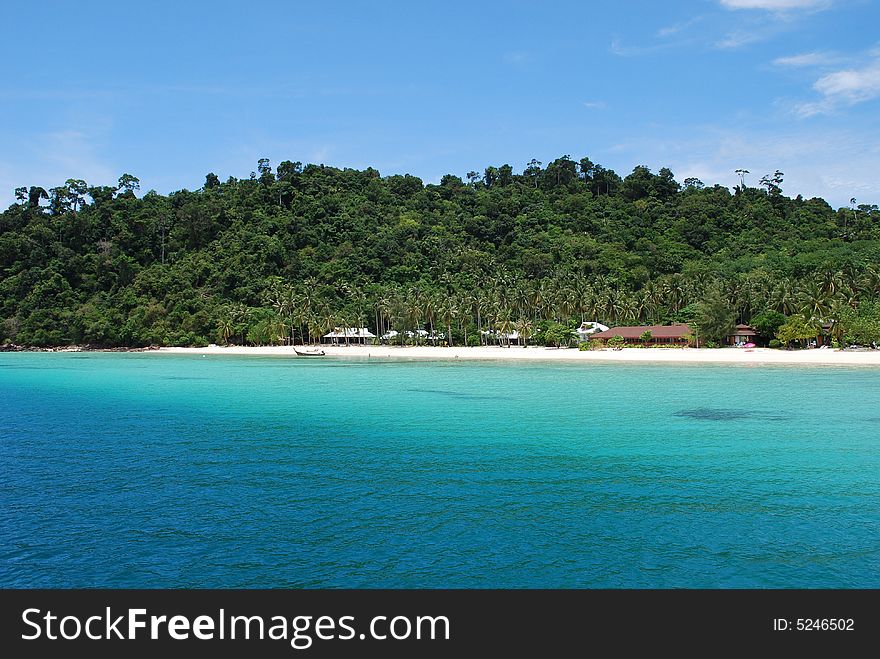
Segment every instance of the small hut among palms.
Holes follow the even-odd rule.
[[[376,335],[370,332],[367,327],[357,328],[336,328],[322,337],[322,342],[337,345],[341,343],[348,345],[352,343],[364,345],[369,341],[376,338]]]
[[[380,336],[380,343],[397,343],[402,340],[410,342],[416,342],[420,343],[425,340],[429,339],[429,333],[425,330],[419,329],[415,332],[408,330],[402,333],[402,334],[396,330],[390,330]],[[441,337],[443,336],[441,332]],[[402,336],[402,338],[397,338]]]
[[[519,331],[514,329],[508,332],[506,332],[499,330],[481,330],[480,334],[487,338],[486,339],[487,343],[494,342],[502,346],[518,345],[522,344],[525,338]]]
[[[732,334],[727,337],[727,344],[735,346],[742,345],[755,341],[757,336],[756,331],[750,326],[746,324],[737,324]]]

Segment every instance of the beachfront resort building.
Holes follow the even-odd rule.
[[[438,338],[445,339],[445,334],[430,336],[428,331],[420,329],[415,332],[411,331],[407,331],[403,332],[403,336],[407,341],[411,341],[417,338],[419,343],[425,342],[431,340],[435,342]],[[380,343],[397,343],[403,340],[398,338],[402,334],[395,330],[390,330],[380,337]]]
[[[494,343],[501,346],[524,345],[527,340],[516,329],[506,333],[499,330],[481,330],[480,334],[484,337],[487,345]]]
[[[683,346],[688,344],[692,337],[693,331],[688,324],[679,323],[671,325],[629,326],[616,327],[592,334],[591,339],[606,341],[615,336],[620,336],[628,343],[642,343],[648,345],[678,345]],[[646,332],[650,332],[650,338],[642,339]]]
[[[596,321],[584,321],[573,333],[576,335],[579,342],[583,342],[588,340],[598,333],[609,330],[609,327]]]
[[[332,343],[333,345],[358,344],[366,344],[377,336],[370,332],[367,328],[363,327],[361,328],[336,328],[322,337],[322,343]]]
[[[728,338],[727,343],[734,346],[741,346],[746,344],[755,342],[757,335],[756,331],[753,328],[746,324],[738,324],[732,334]]]

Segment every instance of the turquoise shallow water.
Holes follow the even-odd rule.
[[[0,587],[880,587],[880,371],[874,369],[594,364],[527,364],[336,360],[77,353],[0,354]]]

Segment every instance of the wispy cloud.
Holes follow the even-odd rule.
[[[621,43],[619,39],[613,39],[609,47],[609,52],[617,56],[625,57],[632,56],[641,52],[639,49],[625,46]]]
[[[715,42],[714,47],[721,49],[735,49],[765,39],[766,35],[757,32],[749,31],[736,31],[727,34],[724,38]]]
[[[334,150],[334,146],[330,144],[319,144],[314,147],[309,154],[310,161],[316,163],[325,163],[330,157]]]
[[[108,166],[98,154],[92,136],[80,130],[63,130],[44,134],[35,142],[44,154],[49,171],[54,171],[66,178],[85,178],[92,181],[111,182],[118,173]]]
[[[734,16],[727,12],[712,12],[695,16],[687,20],[660,27],[654,34],[654,40],[633,45],[625,44],[616,37],[609,48],[612,54],[623,57],[631,57],[649,54],[668,48],[683,46],[693,46],[723,50],[735,50],[754,43],[769,40],[792,29],[799,24],[800,15],[812,13],[830,6],[831,0],[718,0],[723,7],[730,10],[743,9],[762,10],[766,13],[740,12],[740,16]],[[699,30],[690,29],[697,24],[701,25]]]
[[[831,113],[842,108],[873,100],[880,97],[880,53],[871,52],[872,59],[860,67],[842,69],[825,74],[816,80],[812,87],[820,96],[819,100],[801,103],[795,106],[795,113],[802,117]]]
[[[727,9],[736,10],[761,10],[779,13],[799,11],[814,11],[828,9],[832,4],[832,0],[720,0],[720,4]]]
[[[840,63],[842,59],[841,57],[832,53],[821,51],[815,51],[777,58],[772,62],[774,66],[792,68],[801,68],[829,66]]]
[[[666,42],[637,46],[624,45],[619,38],[614,38],[609,47],[609,51],[614,55],[621,57],[634,57],[649,54],[668,49],[676,44],[670,42]]]
[[[660,38],[668,38],[684,31],[703,20],[704,16],[696,16],[686,21],[663,27],[657,31],[656,36]]]
[[[880,95],[880,62],[876,62],[868,67],[860,69],[854,69],[838,71],[824,76],[815,83],[814,88],[827,97],[839,98],[849,103],[856,103],[872,99]]]
[[[785,173],[784,194],[822,197],[835,206],[844,206],[853,195],[871,204],[880,199],[880,183],[873,174],[880,149],[880,140],[855,128],[844,127],[826,131],[819,135],[809,126],[798,123],[785,130],[761,128],[725,128],[717,126],[694,127],[687,135],[671,134],[667,139],[634,139],[631,143],[617,146],[615,160],[643,162],[654,169],[664,166],[670,167],[680,182],[689,177],[697,177],[710,186],[718,183],[731,187],[740,183],[734,170],[741,167],[752,171],[746,183],[756,185],[761,176],[779,169]]]
[[[594,101],[584,101],[582,104],[585,108],[590,109],[605,109],[608,105],[603,101],[598,100]]]
[[[508,64],[520,66],[526,64],[531,61],[531,57],[529,53],[521,51],[513,51],[503,54],[503,61]]]
[[[25,140],[20,139],[7,150],[19,154],[14,163],[0,162],[0,203],[12,203],[13,189],[19,186],[39,185],[46,188],[62,185],[69,178],[85,179],[89,184],[102,185],[113,184],[122,172],[116,170],[101,153],[101,139],[97,134],[79,129],[68,129],[27,136]]]

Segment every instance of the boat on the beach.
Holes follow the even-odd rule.
[[[307,349],[299,350],[294,347],[294,351],[298,356],[309,357],[314,357],[325,356],[325,352],[320,349]]]

